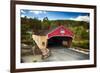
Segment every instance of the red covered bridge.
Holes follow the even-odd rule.
[[[47,47],[51,45],[62,45],[68,47],[70,47],[72,42],[73,36],[73,32],[69,29],[68,29],[61,25],[61,26],[58,27],[53,29],[46,30],[42,30],[34,32],[33,33],[32,38],[33,36],[33,40],[36,42],[37,46],[42,50],[40,51],[44,51],[42,52],[46,51]]]
[[[45,47],[47,47],[49,42],[53,42],[51,43],[57,42],[55,43],[61,42],[58,44],[60,44],[64,45],[65,43],[68,48],[69,46],[70,48],[73,37],[73,33],[70,29],[66,28],[65,27],[61,25],[60,27],[59,25],[59,27],[47,30],[42,30],[34,32],[33,37],[33,39],[37,44],[40,48],[43,47],[47,48]]]
[[[62,45],[68,47],[72,46],[71,45],[72,40],[73,36],[73,32],[72,31],[68,29],[63,26],[59,26],[59,27],[53,30],[47,34],[48,38],[48,47],[51,43],[51,45],[56,45],[54,44],[58,45]]]

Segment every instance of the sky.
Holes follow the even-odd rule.
[[[75,12],[67,12],[53,11],[41,11],[31,10],[21,9],[21,17],[23,17],[27,16],[29,18],[35,18],[35,17],[39,19],[39,20],[43,20],[44,17],[48,17],[49,20],[70,20],[83,21],[89,22],[89,13]]]

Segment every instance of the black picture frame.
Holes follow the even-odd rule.
[[[70,4],[55,3],[38,2],[28,1],[11,1],[11,28],[10,33],[11,31],[11,38],[10,36],[11,42],[10,44],[11,48],[11,59],[10,63],[11,67],[10,65],[11,70],[10,68],[11,73],[16,72],[22,72],[33,71],[37,71],[52,70],[67,69],[83,68],[97,67],[96,66],[96,6],[90,5],[84,5]],[[16,39],[16,32],[15,34],[16,30],[15,31],[16,27],[16,24],[15,26],[16,18],[16,6],[17,4],[24,5],[35,5],[39,6],[37,5],[41,6],[45,6],[60,7],[65,7],[80,8],[93,9],[94,11],[94,17],[93,15],[94,19],[94,33],[93,31],[94,35],[94,63],[92,64],[81,65],[69,66],[61,66],[57,67],[59,66],[55,67],[57,66],[53,67],[47,67],[33,68],[29,68],[17,69],[16,66],[16,59],[15,55],[16,57],[16,52],[15,47],[16,49],[15,45],[16,47],[16,42],[15,37]]]

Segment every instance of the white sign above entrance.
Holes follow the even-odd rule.
[[[66,32],[63,30],[61,30],[60,33],[63,34]]]

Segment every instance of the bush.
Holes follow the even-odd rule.
[[[81,41],[73,41],[72,47],[73,46],[74,47],[78,47],[86,49],[89,49],[89,40],[83,40]]]

